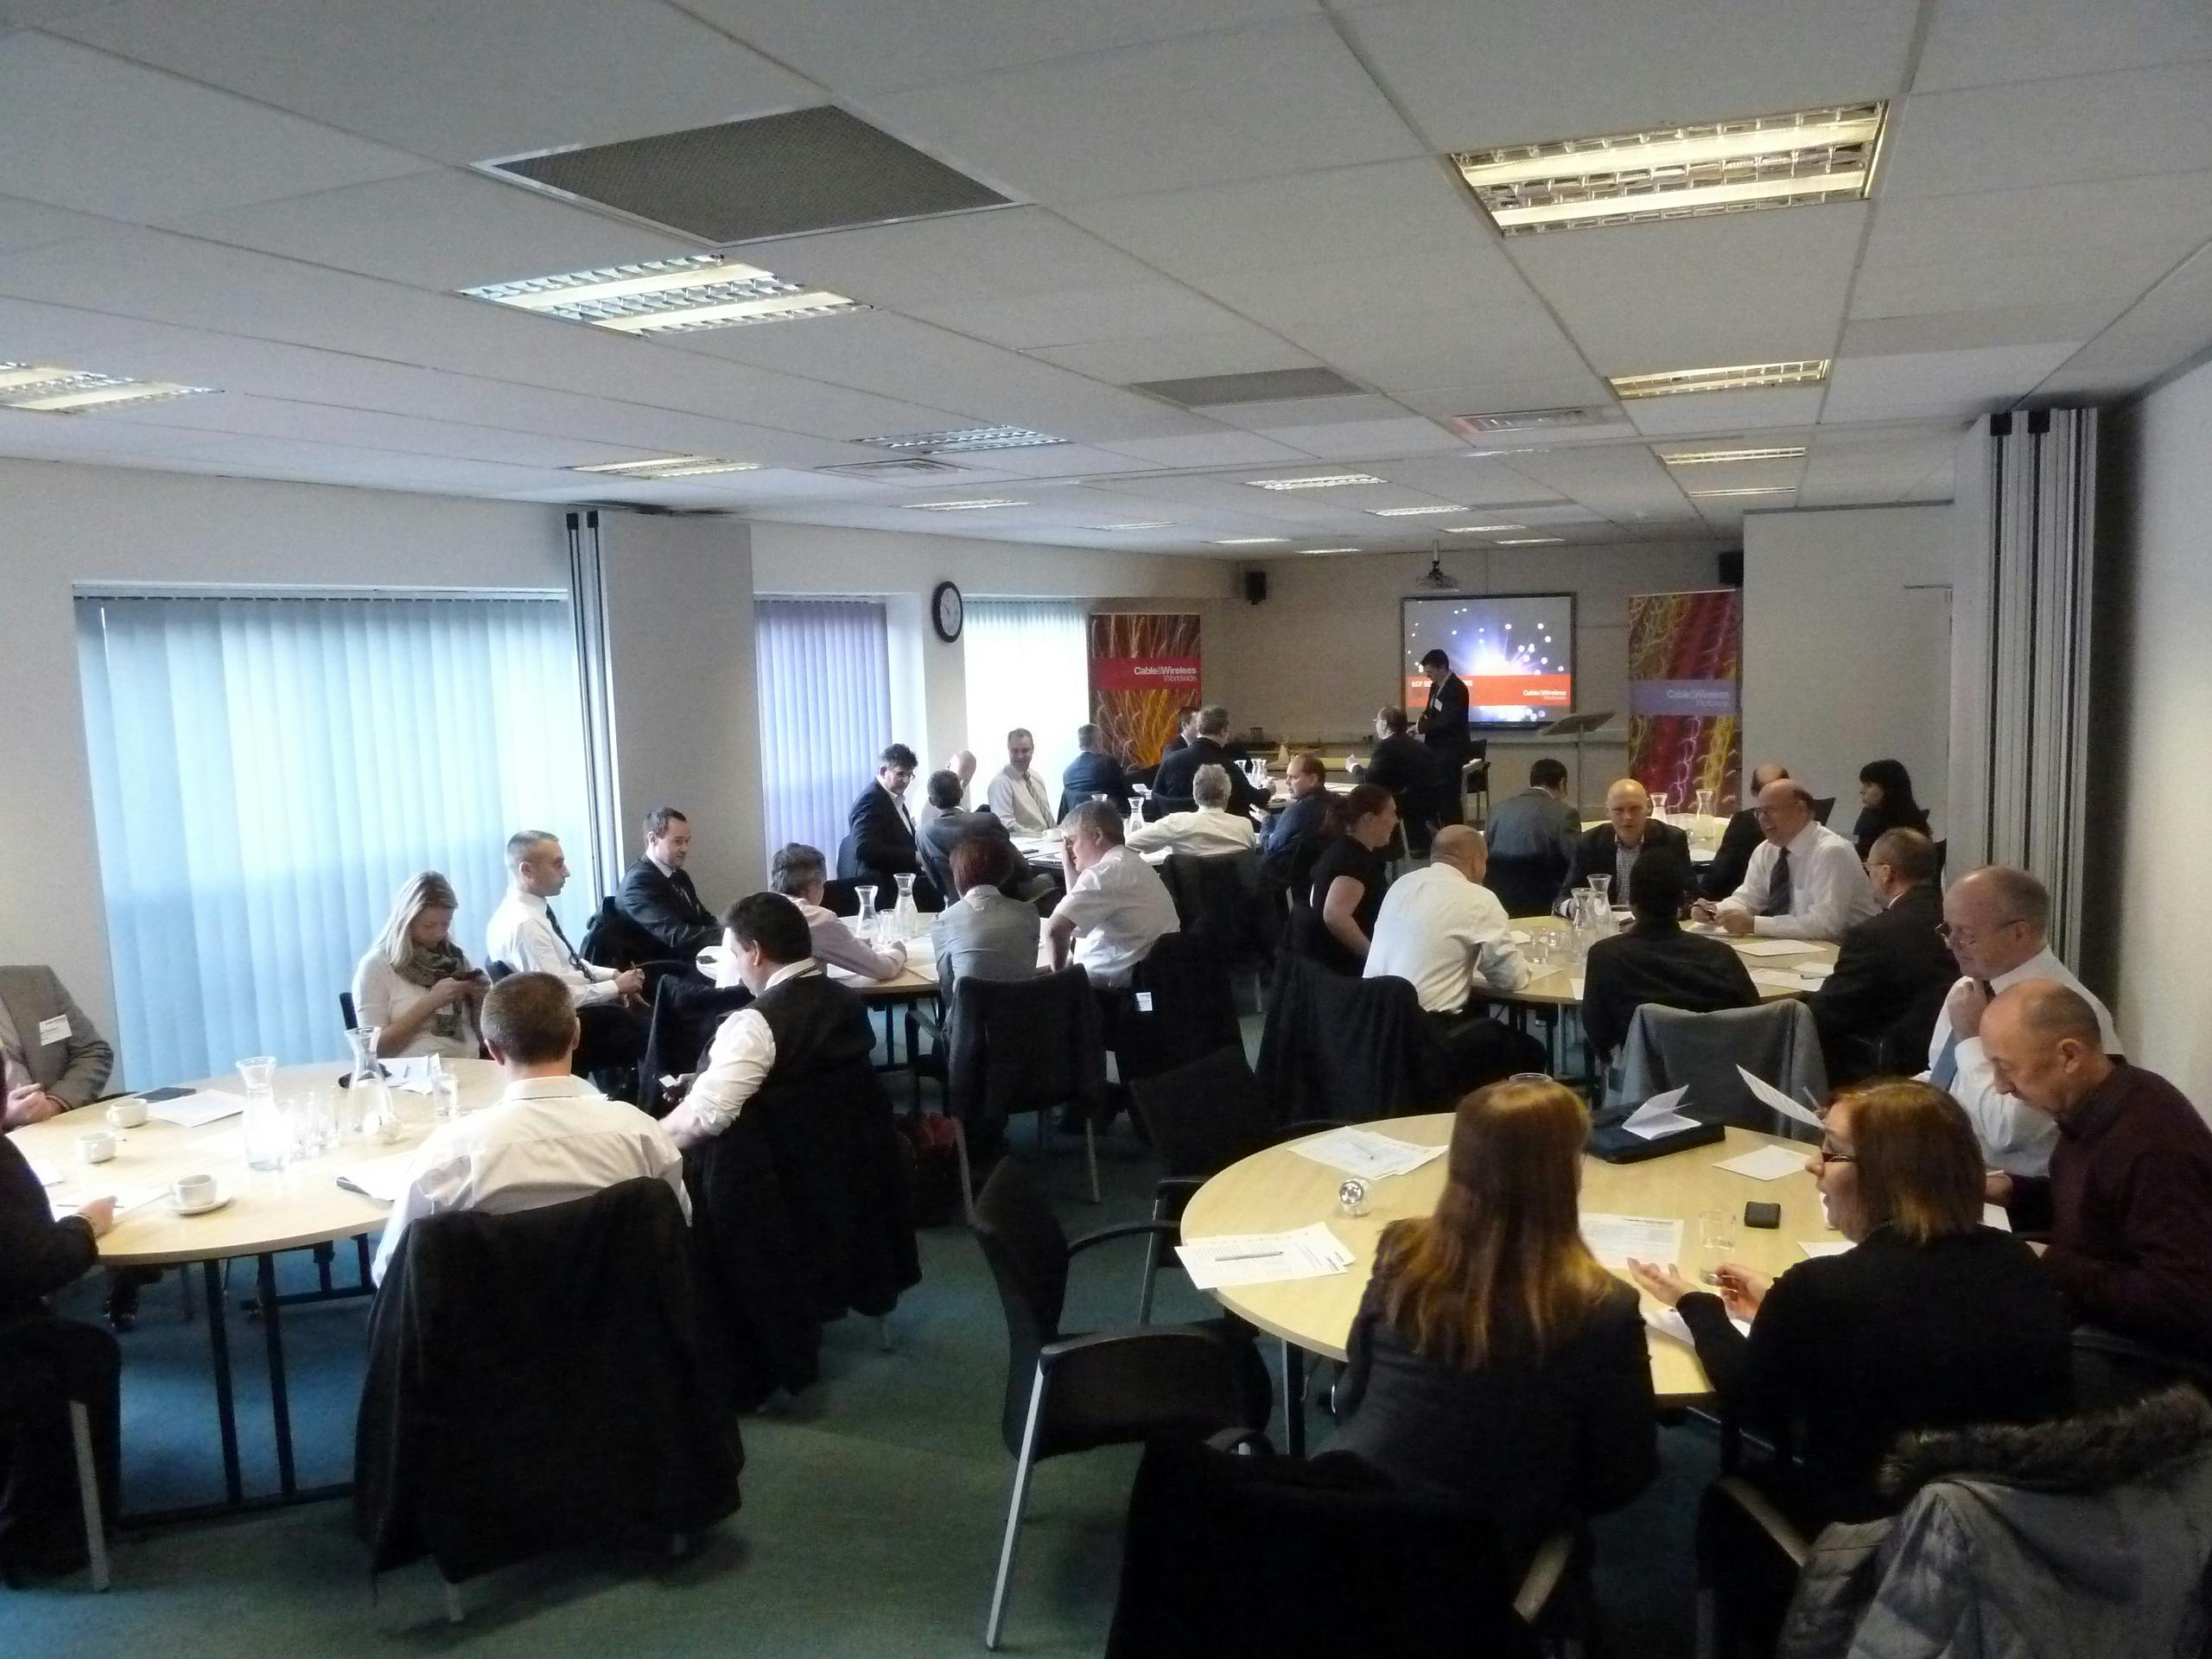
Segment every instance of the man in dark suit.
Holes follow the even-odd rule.
[[[1433,757],[1427,747],[1408,732],[1409,722],[1405,709],[1391,705],[1378,710],[1374,721],[1375,746],[1357,779],[1387,790],[1399,802],[1401,819],[1410,850],[1417,855],[1426,854],[1433,796],[1437,781]]]
[[[1107,796],[1122,813],[1127,814],[1132,799],[1128,780],[1120,760],[1106,748],[1103,731],[1095,724],[1086,723],[1077,729],[1078,753],[1065,770],[1058,816],[1064,819],[1073,804],[1101,794]]]
[[[1936,1020],[1961,971],[1940,931],[1942,912],[1938,857],[1932,840],[1911,829],[1895,829],[1878,836],[1869,852],[1866,869],[1884,909],[1845,931],[1833,972],[1810,1001],[1832,1084],[1844,1084],[1879,1071],[1910,1076],[1925,1065]]]
[[[1687,832],[1652,817],[1649,796],[1643,785],[1632,779],[1621,779],[1610,786],[1605,801],[1609,823],[1584,834],[1579,840],[1558,896],[1562,900],[1576,887],[1587,885],[1593,874],[1609,878],[1608,898],[1615,905],[1624,902],[1627,877],[1647,851],[1669,849],[1687,865],[1689,855]]]
[[[849,861],[859,878],[877,880],[880,902],[887,904],[896,895],[892,878],[899,874],[915,874],[917,901],[934,909],[938,893],[922,863],[913,818],[904,799],[918,763],[912,749],[895,741],[881,753],[874,781],[857,798],[849,814]],[[841,857],[841,876],[847,861]]]
[[[1696,885],[1702,897],[1716,901],[1732,894],[1743,884],[1753,853],[1765,837],[1752,810],[1748,805],[1731,817],[1713,860]],[[1787,766],[1769,761],[1754,767],[1747,800],[1756,800],[1759,791],[1775,781],[1791,778]]]
[[[1420,664],[1431,681],[1428,700],[1415,728],[1429,753],[1434,780],[1429,807],[1439,826],[1461,823],[1464,816],[1460,785],[1464,768],[1473,749],[1469,721],[1470,696],[1465,683],[1452,671],[1447,653],[1438,648],[1424,655]]]
[[[1290,800],[1267,830],[1261,848],[1263,865],[1269,874],[1290,884],[1301,850],[1323,827],[1333,798],[1325,786],[1326,766],[1316,754],[1302,753],[1292,759],[1286,775]]]
[[[1001,868],[1013,869],[1027,869],[1012,844],[1010,834],[1002,821],[988,810],[969,810],[960,806],[961,784],[957,773],[948,770],[932,773],[925,783],[926,798],[934,810],[922,823],[918,839],[924,872],[941,893],[952,893],[950,868],[951,851],[964,841],[982,838],[997,843],[1001,847]]]
[[[1589,1045],[1600,1056],[1618,1051],[1638,1007],[1649,1003],[1696,1013],[1753,1007],[1761,1000],[1739,954],[1722,939],[1686,932],[1678,923],[1690,879],[1686,855],[1674,848],[1654,848],[1636,858],[1630,868],[1629,901],[1637,918],[1628,931],[1592,944],[1586,960],[1583,1018]]]
[[[1225,708],[1216,705],[1199,710],[1196,736],[1184,747],[1166,757],[1159,767],[1154,787],[1154,795],[1180,801],[1194,800],[1193,779],[1200,766],[1219,765],[1229,773],[1231,788],[1230,810],[1242,814],[1265,804],[1262,796],[1252,785],[1227,741],[1230,719]]]
[[[619,908],[666,949],[673,958],[690,963],[703,947],[721,944],[722,928],[701,899],[685,868],[691,836],[686,815],[673,807],[659,807],[644,818],[645,855],[626,870],[615,899]]]
[[[1198,735],[1198,725],[1201,710],[1196,707],[1185,705],[1178,709],[1176,733],[1163,742],[1160,759],[1162,764],[1172,755],[1187,749]]]

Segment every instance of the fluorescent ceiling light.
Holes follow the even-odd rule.
[[[782,279],[768,271],[712,255],[696,255],[464,289],[463,295],[536,313],[632,334],[683,332],[830,315],[868,308],[845,296]]]
[[[1829,370],[1829,359],[1812,359],[1774,364],[1737,365],[1612,377],[1609,381],[1618,397],[1626,399],[1713,391],[1776,388],[1816,384],[1825,378]]]
[[[1509,236],[1864,198],[1869,192],[1886,111],[1885,103],[1876,102],[1456,155],[1451,159],[1501,232]]]
[[[904,505],[914,510],[936,511],[965,511],[1017,507],[1030,505],[1027,501],[1002,499],[979,498],[924,503],[908,503]]]
[[[1242,546],[1287,544],[1288,537],[1259,537],[1216,540],[1211,544],[1224,546]]]
[[[1148,531],[1174,527],[1173,521],[1135,521],[1123,523],[1087,526],[1084,528],[1101,532]]]
[[[1368,510],[1372,516],[1389,517],[1402,517],[1464,512],[1470,509],[1462,505],[1433,505],[1405,506]]]
[[[1526,526],[1516,524],[1498,524],[1452,526],[1442,527],[1445,533],[1462,534],[1470,533],[1491,533],[1524,530]]]
[[[1301,550],[1302,555],[1307,556],[1328,555],[1351,554],[1360,552],[1361,549],[1355,547],[1327,547]]]
[[[215,392],[216,389],[160,381],[141,381],[98,372],[19,362],[0,362],[0,406],[36,412],[71,413],[95,408],[108,408]]]
[[[1511,546],[1562,543],[1566,538],[1556,537],[1532,537],[1516,538],[1502,538],[1497,544],[1501,546]]]
[[[1362,472],[1346,474],[1294,478],[1254,480],[1244,480],[1250,486],[1272,491],[1293,491],[1382,484],[1387,480]]]
[[[1804,457],[1808,452],[1804,446],[1768,447],[1662,453],[1660,457],[1669,466],[1687,466],[1732,462],[1796,459]]]
[[[925,453],[969,453],[1062,444],[1069,440],[1031,429],[1002,425],[928,433],[906,434],[857,440],[863,444],[895,450],[917,450]]]
[[[1741,497],[1751,497],[1796,493],[1795,486],[1770,486],[1691,491],[1688,493],[1692,499],[1704,499]]]
[[[758,471],[760,464],[734,461],[704,456],[669,456],[647,460],[574,467],[567,469],[581,473],[639,479],[672,479],[716,474]]]

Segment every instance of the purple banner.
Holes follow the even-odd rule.
[[[1727,717],[1738,713],[1738,683],[1735,679],[1654,680],[1633,680],[1630,686],[1630,713],[1635,716]]]

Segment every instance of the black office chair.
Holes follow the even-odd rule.
[[[1227,969],[1204,937],[1179,931],[1161,937],[1133,970],[1127,993],[1113,997],[1104,1040],[1116,1058],[1118,1077],[1124,1083],[1179,1066],[1240,1039],[1236,999]]]
[[[1148,1221],[1127,1224],[1067,1239],[1034,1173],[1011,1159],[1001,1163],[975,1202],[976,1233],[995,1282],[1007,1325],[1009,1351],[1002,1411],[1002,1435],[1017,1462],[986,1630],[986,1648],[996,1649],[1031,1470],[1045,1459],[1105,1446],[1143,1442],[1164,1436],[1198,1440],[1224,1429],[1262,1429],[1271,1409],[1268,1373],[1247,1332],[1227,1320],[1073,1334],[1060,1328],[1072,1257],[1107,1240],[1166,1231],[1170,1224]]]
[[[998,982],[966,976],[957,982],[945,1090],[946,1112],[952,1118],[967,1214],[974,1221],[976,1200],[970,1152],[997,1151],[1007,1117],[1022,1112],[1038,1112],[1040,1148],[1049,1128],[1041,1114],[1071,1105],[1083,1120],[1090,1202],[1100,1202],[1094,1128],[1106,1113],[1105,1047],[1100,1013],[1084,969],[1072,967],[1029,980]]]
[[[487,978],[491,983],[496,984],[512,975],[516,971],[512,966],[502,961],[490,960],[486,963],[486,971]]]
[[[1497,896],[1510,918],[1548,916],[1567,870],[1567,861],[1555,855],[1492,855],[1483,883]]]
[[[20,1435],[48,1433],[54,1407],[63,1407],[73,1455],[83,1529],[93,1590],[105,1592],[111,1585],[100,1474],[92,1439],[89,1402],[73,1394],[61,1368],[34,1339],[40,1325],[54,1327],[58,1338],[70,1323],[46,1315],[35,1315],[10,1329],[9,1344],[0,1345],[0,1445]],[[16,1569],[0,1550],[0,1576],[10,1588],[19,1587]]]
[[[1141,805],[1141,817],[1144,822],[1152,822],[1172,813],[1192,812],[1197,810],[1196,798],[1186,797],[1169,797],[1154,794],[1147,798]]]
[[[1487,758],[1487,738],[1471,741],[1469,758],[1461,769],[1459,780],[1462,810],[1465,821],[1478,826],[1486,822],[1490,808],[1490,763]],[[1481,804],[1479,812],[1467,814],[1465,809],[1469,797],[1479,797]]]
[[[1815,821],[1825,826],[1836,802],[1836,797],[1815,798],[1814,804]]]

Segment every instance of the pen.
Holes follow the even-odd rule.
[[[1283,1254],[1279,1250],[1227,1255],[1216,1258],[1217,1262],[1225,1262],[1278,1257]]]

